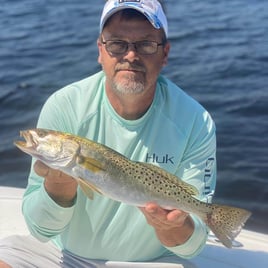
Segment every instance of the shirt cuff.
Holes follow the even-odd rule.
[[[43,183],[39,189],[31,193],[26,197],[24,201],[23,208],[24,215],[31,232],[48,238],[56,235],[61,232],[69,223],[73,215],[75,204],[71,207],[65,208],[58,205],[47,193],[45,189]]]
[[[183,244],[175,247],[166,247],[167,249],[178,256],[183,258],[188,259],[192,258],[199,254],[205,246],[208,235],[208,229],[207,227],[197,216],[191,215],[191,217],[194,223],[194,231],[190,238]]]

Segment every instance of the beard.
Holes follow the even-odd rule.
[[[117,74],[113,79],[112,82],[112,88],[117,92],[121,94],[139,94],[145,91],[145,68],[141,65],[137,63],[132,63],[132,64],[125,62],[117,65],[115,70]],[[122,72],[124,73],[120,72],[125,70],[133,70],[133,72],[128,72],[130,73]]]
[[[135,95],[144,92],[145,88],[145,84],[144,79],[137,79],[136,75],[124,75],[121,79],[120,77],[120,81],[113,80],[112,84],[112,88],[117,92],[124,95],[129,94]]]

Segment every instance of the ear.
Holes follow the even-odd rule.
[[[162,66],[166,66],[168,62],[168,57],[170,49],[170,44],[171,43],[167,42],[164,47],[163,52],[163,59]]]
[[[101,64],[102,64],[102,44],[99,38],[97,40],[97,44],[99,53],[98,58],[98,63]]]

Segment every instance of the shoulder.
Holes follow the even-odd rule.
[[[77,81],[66,86],[58,90],[53,94],[52,93],[52,97],[67,97],[72,98],[72,101],[80,96],[84,99],[84,97],[92,95],[94,96],[98,90],[103,85],[104,81],[104,74],[103,72],[99,72],[79,81]]]
[[[100,72],[89,77],[79,81],[75,82],[64,87],[58,90],[51,95],[44,104],[38,120],[38,125],[42,127],[64,130],[65,131],[71,131],[76,133],[76,131],[83,122],[96,113],[102,101],[103,91],[105,80],[104,74]]]
[[[159,89],[160,97],[160,106],[162,107],[161,111],[167,119],[172,121],[178,127],[186,130],[188,127],[190,132],[194,125],[196,127],[198,124],[201,128],[205,124],[213,124],[213,120],[208,112],[199,102],[189,95],[183,90],[178,86],[164,76],[160,76],[158,80]]]
[[[54,92],[47,100],[44,107],[49,107],[50,109],[54,108],[59,110],[72,111],[75,113],[79,113],[88,111],[91,109],[95,109],[98,105],[102,98],[105,79],[103,72],[99,72],[82,80],[72,83]]]
[[[198,112],[206,110],[204,108],[199,102],[189,95],[182,89],[177,85],[170,80],[163,76],[159,76],[158,82],[160,86],[161,97],[165,99],[165,103],[171,108],[176,108],[176,109],[181,111],[186,110],[191,110],[193,114],[193,112]]]

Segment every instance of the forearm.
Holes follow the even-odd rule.
[[[28,186],[26,193],[23,200],[23,206],[22,208],[26,223],[31,233],[38,239],[42,241],[46,241],[55,236],[61,233],[66,227],[69,223],[73,215],[74,207],[70,207],[66,208],[60,206],[51,199],[47,193],[43,184],[40,188],[32,189],[36,186]]]

